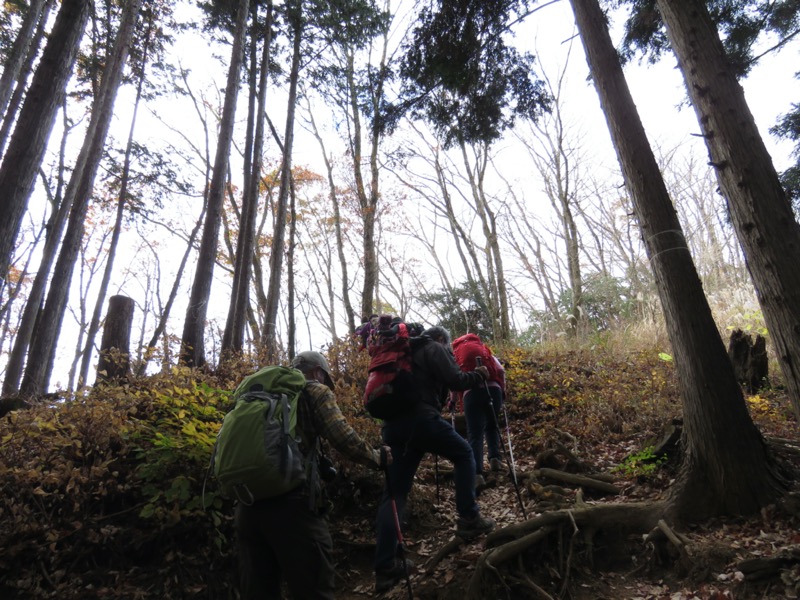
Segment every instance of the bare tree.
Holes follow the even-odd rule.
[[[235,25],[222,115],[212,177],[209,187],[206,216],[195,275],[185,319],[182,337],[181,362],[189,366],[203,366],[206,361],[204,343],[205,323],[210,295],[217,248],[219,228],[228,170],[228,159],[233,132],[246,27],[249,10],[249,0],[238,0]]]
[[[530,124],[531,138],[519,136],[544,184],[544,192],[558,218],[566,259],[566,263],[571,299],[570,316],[566,324],[566,330],[571,336],[575,336],[583,319],[583,303],[581,258],[582,248],[575,213],[579,211],[582,193],[581,167],[583,163],[581,149],[570,136],[568,124],[565,119],[563,89],[566,68],[566,64],[554,82],[547,74],[542,75],[553,100],[551,113]]]
[[[66,307],[71,278],[80,245],[86,213],[110,124],[117,92],[121,82],[142,0],[133,0],[124,7],[114,43],[107,57],[101,84],[92,108],[92,114],[80,153],[65,193],[64,203],[69,207],[70,213],[60,252],[53,271],[53,276],[40,322],[41,326],[34,332],[29,349],[29,355],[37,356],[39,360],[28,361],[20,388],[22,396],[34,396],[47,389],[56,353],[57,340]]]
[[[0,205],[0,276],[4,281],[11,263],[14,245],[28,200],[32,192],[36,174],[41,164],[47,141],[53,126],[57,108],[61,105],[88,18],[91,4],[90,0],[64,0],[22,108],[11,140],[0,168],[0,192],[5,200]]]
[[[259,77],[252,155],[252,159],[246,160],[244,191],[242,201],[242,212],[235,256],[233,286],[231,301],[221,349],[224,357],[226,352],[241,352],[243,343],[247,313],[250,302],[250,277],[255,241],[256,221],[265,133],[265,125],[267,82],[269,70],[272,22],[272,3],[268,2],[266,21],[263,26],[264,36],[262,57],[258,71]],[[252,44],[257,47],[257,36],[254,30]],[[251,70],[251,78],[255,79],[255,70]]]
[[[275,226],[270,257],[270,271],[263,333],[267,354],[271,358],[277,357],[278,350],[277,339],[277,320],[281,286],[283,258],[285,246],[285,236],[292,171],[292,152],[293,148],[295,111],[300,67],[302,34],[304,25],[301,0],[292,0],[287,3],[288,17],[293,33],[293,50],[289,86],[286,123],[283,144],[283,158],[281,168],[281,181],[275,217]]]
[[[38,44],[33,43],[37,39],[36,30],[46,22],[53,0],[31,0],[28,7],[17,35],[4,65],[2,76],[0,76],[0,116],[5,115],[15,84],[22,85],[20,77],[26,58],[38,52]],[[13,113],[3,118],[13,119]]]

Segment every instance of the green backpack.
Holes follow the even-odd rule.
[[[281,495],[300,486],[308,478],[307,468],[313,461],[313,449],[309,452],[310,456],[305,461],[299,446],[300,440],[296,426],[298,402],[306,385],[305,375],[298,370],[280,366],[268,366],[245,378],[234,392],[235,407],[226,415],[218,435],[212,459],[213,471],[223,495],[236,498],[248,506],[257,500]]]

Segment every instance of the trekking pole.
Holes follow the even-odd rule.
[[[527,515],[522,498],[517,478],[513,456],[513,452],[507,414],[505,411],[505,406],[503,406],[506,420],[507,437],[508,445],[508,452],[506,452],[502,442],[502,435],[496,412],[492,403],[492,398],[487,381],[484,379],[483,383],[487,396],[490,412],[491,412],[496,430],[501,439],[501,448],[511,475],[519,505],[524,519],[527,519]],[[476,366],[480,367],[482,363],[481,357],[475,357]]]
[[[405,546],[398,512],[395,499],[392,488],[389,474],[388,467],[384,467],[384,472],[386,481],[387,491],[390,500],[394,521],[398,543],[400,551],[400,559],[402,560],[404,573],[409,600],[413,600],[413,593],[408,566],[405,556]],[[383,454],[383,449],[380,450]]]

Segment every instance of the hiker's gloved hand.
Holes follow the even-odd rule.
[[[385,469],[392,464],[393,460],[390,446],[382,446],[380,449],[380,468]]]
[[[487,367],[482,365],[481,366],[477,366],[474,371],[478,373],[482,376],[484,380],[488,380],[489,378],[489,372]]]

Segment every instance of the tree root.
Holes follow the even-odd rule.
[[[546,478],[564,482],[576,486],[593,489],[604,493],[616,495],[620,493],[620,489],[608,481],[592,475],[579,475],[548,468],[533,470],[532,476],[538,478]]]
[[[429,575],[433,572],[438,564],[446,557],[462,546],[465,542],[463,539],[457,536],[453,536],[444,546],[442,546],[436,554],[426,561],[424,568],[425,573]]]
[[[570,582],[570,574],[574,568],[574,559],[579,551],[591,564],[595,539],[602,534],[604,543],[608,544],[613,539],[626,539],[630,533],[659,532],[649,543],[654,545],[662,539],[667,539],[685,548],[685,543],[665,522],[659,527],[659,522],[666,511],[666,503],[646,503],[588,505],[546,513],[523,522],[504,527],[489,534],[486,541],[487,549],[478,560],[466,594],[468,600],[475,600],[491,596],[490,589],[498,580],[505,587],[512,585],[525,588],[542,598],[551,598],[545,589],[531,580],[529,570],[524,567],[524,556],[554,554],[549,546],[552,541],[556,541],[557,556],[549,556],[558,563],[551,567],[551,578],[561,581],[559,596],[564,594]],[[514,569],[514,559],[521,565]],[[537,558],[539,565],[544,561]]]

